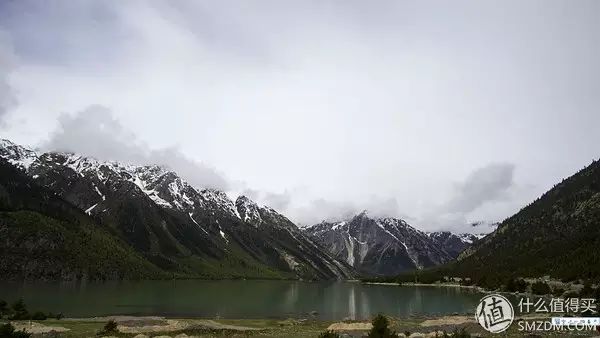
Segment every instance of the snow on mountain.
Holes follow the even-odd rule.
[[[448,231],[442,231],[438,232],[430,232],[426,234],[437,243],[441,248],[447,252],[454,258],[458,257],[458,255],[469,247],[475,242],[485,236],[485,234],[480,234],[476,235],[467,233],[455,234]]]
[[[29,175],[41,184],[53,190],[60,196],[100,222],[117,228],[123,239],[143,254],[149,256],[163,268],[188,271],[195,266],[179,266],[178,257],[193,255],[201,258],[219,259],[227,255],[236,255],[232,262],[256,262],[298,277],[313,279],[346,278],[352,275],[352,269],[339,262],[297,228],[289,219],[266,206],[260,206],[245,196],[241,196],[234,202],[222,191],[194,187],[166,167],[154,165],[139,166],[99,160],[71,153],[49,152],[41,154],[6,140],[0,140],[0,156]],[[231,246],[237,246],[239,250],[232,251]]]
[[[260,208],[256,203],[245,196],[239,196],[236,200],[235,204],[236,204],[237,209],[240,216],[244,221],[256,226],[260,225],[263,221],[260,214]]]
[[[67,167],[73,170],[77,175],[88,177],[92,176],[104,185],[110,179],[123,179],[133,183],[153,201],[158,205],[164,208],[172,208],[184,211],[191,211],[195,204],[221,211],[239,218],[236,206],[227,196],[224,192],[211,189],[204,189],[200,190],[190,185],[175,173],[162,166],[154,165],[139,166],[123,164],[117,162],[101,161],[91,158],[69,153],[49,152],[38,156],[35,151],[15,144],[8,140],[2,139],[0,143],[0,156],[12,164],[27,172],[42,166],[54,165]],[[104,198],[103,193],[95,186],[96,191],[100,197]]]
[[[0,157],[4,158],[10,163],[22,170],[28,170],[32,163],[37,160],[37,154],[32,150],[15,144],[8,140],[4,139],[0,139]]]
[[[424,233],[414,228],[401,219],[389,218],[370,217],[366,211],[350,219],[340,222],[323,222],[304,229],[304,231],[327,248],[337,258],[346,262],[364,274],[385,275],[393,275],[407,270],[420,269],[448,262],[452,257],[438,246],[436,242]]]

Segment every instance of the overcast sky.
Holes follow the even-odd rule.
[[[82,152],[104,159],[167,163],[196,185],[224,189],[232,195],[244,193],[285,213],[303,225],[343,217],[366,208],[377,215],[398,216],[423,229],[472,230],[466,224],[476,221],[502,221],[555,184],[600,157],[600,1],[220,1],[54,1],[0,0],[0,135],[29,146]]]

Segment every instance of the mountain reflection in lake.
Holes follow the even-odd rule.
[[[198,280],[181,280],[177,281],[154,281],[87,283],[63,283],[59,284],[31,283],[20,284],[10,283],[0,283],[0,298],[11,302],[22,296],[30,310],[61,312],[70,317],[86,317],[108,315],[160,315],[169,317],[238,318],[278,318],[315,316],[320,319],[332,320],[351,319],[367,319],[378,313],[401,317],[416,315],[442,315],[456,313],[472,313],[481,295],[473,290],[450,287],[370,285],[353,282],[307,282],[295,281],[243,280],[210,281]]]

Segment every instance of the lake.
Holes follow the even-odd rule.
[[[452,287],[375,285],[367,285],[356,282],[318,282],[251,280],[223,280],[217,281],[195,280],[178,280],[174,281],[135,281],[96,283],[73,282],[56,284],[40,283],[0,283],[0,298],[11,303],[22,296],[30,311],[61,312],[68,317],[85,317],[109,315],[159,315],[168,317],[237,318],[273,318],[306,317],[313,311],[317,311],[316,318],[325,320],[358,319],[367,319],[378,313],[401,317],[416,315],[437,315],[473,313],[478,302],[482,295],[474,290]]]

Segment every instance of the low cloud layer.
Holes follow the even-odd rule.
[[[505,163],[493,163],[481,168],[476,169],[467,177],[465,181],[457,185],[455,196],[445,205],[445,211],[451,213],[468,213],[473,211],[487,202],[497,200],[505,196],[508,189],[512,187],[514,183],[513,179],[515,167],[513,164]]]
[[[430,230],[450,230],[460,232],[489,232],[494,229],[492,225],[502,219],[489,219],[490,215],[505,217],[506,201],[511,202],[511,193],[518,188],[514,180],[515,165],[510,163],[492,163],[474,170],[461,182],[456,184],[447,201],[440,206],[425,213],[420,222],[423,228]],[[511,210],[515,209],[515,205],[510,205]]]
[[[281,212],[301,226],[307,226],[319,223],[323,221],[339,221],[348,219],[363,211],[367,211],[372,217],[400,217],[409,220],[407,216],[401,214],[397,202],[395,198],[382,198],[374,196],[364,201],[356,202],[328,200],[323,198],[314,199],[307,201],[303,201],[292,193],[287,191],[280,194],[266,193],[262,193],[254,191],[253,198],[263,204],[268,205]]]
[[[139,140],[134,134],[113,117],[109,109],[96,105],[88,108],[74,115],[64,114],[59,117],[59,128],[51,134],[49,140],[42,145],[43,149],[73,152],[103,160],[110,160],[141,165],[152,164],[164,165],[175,171],[196,187],[205,188],[214,188],[225,190],[229,187],[226,179],[214,169],[190,158],[183,154],[177,147],[173,147],[155,150],[150,148]]]
[[[5,118],[10,109],[14,107],[17,103],[14,90],[9,83],[9,75],[14,70],[16,62],[16,58],[13,51],[12,45],[7,34],[0,29],[0,127],[5,126]]]

